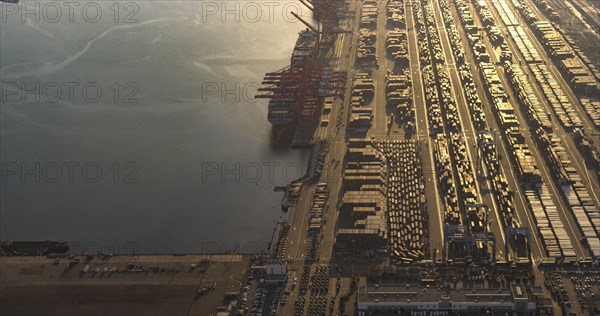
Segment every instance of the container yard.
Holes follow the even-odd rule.
[[[286,127],[295,131],[290,147],[307,147],[312,151],[307,174],[284,187],[283,210],[266,250],[251,256],[234,250],[231,271],[218,255],[213,262],[196,256],[186,272],[172,272],[174,263],[165,266],[177,282],[185,283],[184,294],[192,288],[175,273],[188,273],[196,281],[187,315],[474,315],[600,315],[600,118],[600,100],[597,68],[575,37],[563,30],[565,12],[576,12],[579,25],[590,25],[589,34],[597,34],[598,6],[587,0],[415,0],[341,0],[331,1],[301,0],[297,3],[313,12],[312,20],[293,14],[306,28],[299,33],[287,67],[267,73],[256,96],[265,100],[267,118],[276,130]],[[93,277],[114,259],[74,261],[82,255],[70,253],[60,257],[59,264],[70,262],[81,275],[78,279],[72,267],[55,280],[59,286],[116,282],[107,276]],[[15,244],[3,243],[1,267],[31,266],[31,261],[18,261],[16,256],[48,256],[50,249],[38,254]],[[36,283],[20,274],[0,287],[2,299],[24,299],[14,287]],[[129,275],[150,283],[162,273],[134,263]],[[223,275],[211,277],[211,267]],[[208,266],[204,272],[195,272],[200,265]]]

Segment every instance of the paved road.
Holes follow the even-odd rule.
[[[429,213],[430,241],[430,248],[435,249],[436,253],[440,253],[443,246],[443,210],[440,203],[440,197],[437,186],[437,175],[433,158],[433,145],[430,135],[426,104],[419,55],[417,49],[409,49],[410,66],[413,88],[413,102],[415,105],[415,122],[417,138],[421,141],[421,159],[423,166],[425,181],[425,189],[427,201],[426,205]],[[409,48],[413,48],[417,47],[417,34],[413,14],[412,5],[405,3],[405,7],[408,35],[408,42]]]
[[[330,121],[326,127],[319,127],[315,135],[315,141],[326,140],[329,144],[329,151],[325,161],[325,166],[320,180],[327,183],[330,194],[323,215],[325,222],[322,228],[318,251],[318,264],[322,263],[326,264],[330,262],[335,235],[335,229],[338,213],[338,195],[341,190],[341,176],[342,164],[346,149],[345,129],[349,116],[350,88],[354,72],[352,68],[356,49],[358,17],[360,1],[352,0],[350,4],[350,9],[355,11],[355,16],[344,21],[344,27],[352,30],[354,32],[339,34],[334,44],[333,55],[334,71],[347,71],[348,79],[344,100],[336,99],[329,115]],[[315,184],[304,186],[301,191],[299,199],[291,217],[291,225],[287,255],[296,261],[289,267],[300,281],[305,260],[308,222],[313,195],[315,191]],[[278,310],[278,315],[294,315],[294,303],[300,295],[298,285],[289,296],[287,304]],[[305,309],[309,307],[309,295],[302,295],[305,299]],[[336,286],[332,286],[329,291],[334,291]]]

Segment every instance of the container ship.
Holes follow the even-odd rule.
[[[296,44],[292,53],[291,62],[291,67],[302,67],[304,61],[309,58],[313,58],[317,43],[317,37],[315,33],[309,29],[305,29],[299,33],[299,35]]]
[[[258,96],[260,97],[269,98],[268,112],[267,119],[273,126],[280,127],[288,126],[297,120],[298,112],[298,97],[301,93],[301,83],[305,66],[309,60],[313,59],[317,45],[318,39],[316,34],[308,28],[300,32],[291,57],[290,66],[283,69],[277,72],[266,74],[263,84],[269,85],[269,87],[259,89],[261,94],[267,92]]]
[[[275,126],[286,126],[292,123],[296,120],[297,115],[296,114],[297,102],[292,100],[272,100],[269,101],[267,118],[270,123]]]
[[[328,64],[329,60],[320,58],[321,54],[333,48],[337,33],[343,32],[339,28],[339,15],[326,15],[318,18],[318,25],[314,27],[292,11],[291,13],[308,28],[300,32],[292,53],[289,66],[274,72],[267,73],[264,78],[256,96],[258,98],[269,99],[268,121],[274,126],[272,130],[277,139],[288,134],[284,131],[293,131],[292,147],[298,148],[310,146],[314,132],[318,125],[318,118],[325,96],[336,96],[342,98],[345,91],[347,72],[333,71],[333,66]],[[338,2],[328,1],[313,1],[317,7],[321,5],[332,5],[337,7]],[[315,8],[311,8],[314,12],[321,10]]]

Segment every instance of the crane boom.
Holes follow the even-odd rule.
[[[299,15],[292,11],[293,12],[290,12],[293,16],[297,18],[298,20],[304,24],[310,29],[318,35],[321,33],[314,27],[309,23],[299,16]]]

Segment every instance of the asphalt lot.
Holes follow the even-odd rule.
[[[57,265],[54,260],[38,257],[9,257],[0,259],[0,314],[5,315],[194,315],[205,315],[216,314],[217,308],[225,304],[224,298],[226,293],[239,290],[239,284],[245,281],[245,275],[248,271],[249,258],[238,256],[215,256],[207,265],[205,270],[200,268],[203,256],[196,255],[182,256],[164,256],[115,257],[108,260],[102,260],[97,257],[87,263],[83,259],[69,270],[65,271],[66,259],[61,259]],[[214,283],[217,287],[198,298],[198,290]],[[130,263],[143,272],[126,271]],[[152,268],[161,268],[162,272],[155,272]],[[114,268],[118,268],[118,272],[109,272]],[[191,269],[191,264],[197,264],[196,268]],[[81,272],[89,265],[88,272]]]

